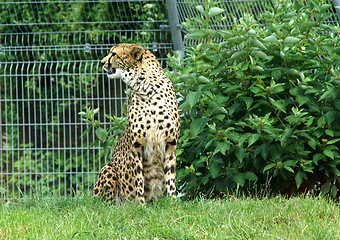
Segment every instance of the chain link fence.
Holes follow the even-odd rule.
[[[38,196],[65,196],[75,193],[91,191],[100,168],[109,160],[104,158],[100,146],[89,147],[95,137],[92,131],[81,137],[87,127],[87,123],[81,122],[77,113],[90,106],[94,108],[100,107],[99,120],[107,125],[108,121],[103,114],[122,116],[126,105],[125,85],[121,81],[109,80],[102,72],[100,61],[107,53],[112,45],[123,42],[141,44],[155,53],[164,68],[166,64],[166,55],[173,49],[180,50],[183,46],[181,34],[171,34],[170,29],[178,29],[185,18],[195,17],[198,13],[195,7],[200,4],[204,5],[206,1],[178,0],[97,0],[17,1],[11,0],[0,3],[0,142],[0,193],[3,200]],[[248,0],[236,1],[220,1],[218,6],[226,10],[227,18],[220,27],[230,29],[233,23],[233,18],[239,19],[247,12],[257,16],[272,1],[266,0]],[[338,23],[339,19],[333,7],[333,17],[329,23]]]

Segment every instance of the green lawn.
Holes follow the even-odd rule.
[[[0,204],[0,239],[301,239],[340,239],[340,207],[335,203],[322,198],[300,197],[288,199],[281,197],[265,198],[261,199],[255,198],[241,198],[229,197],[219,200],[175,201],[166,198],[153,205],[140,206],[132,203],[110,205],[87,197],[75,197],[77,198],[59,199],[27,200],[19,203],[12,203],[8,202]]]

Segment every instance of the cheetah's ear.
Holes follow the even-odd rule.
[[[140,46],[133,46],[131,53],[132,57],[137,61],[141,61],[142,59],[142,57],[144,49]]]

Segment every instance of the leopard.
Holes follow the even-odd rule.
[[[130,91],[128,99],[128,122],[115,147],[112,156],[111,161],[105,164],[100,171],[93,190],[93,196],[112,202],[116,200],[124,201],[126,199],[140,203],[156,202],[166,194],[176,199],[176,151],[180,129],[180,118],[176,96],[172,81],[166,75],[158,60],[153,53],[140,45],[122,43],[112,47],[107,55],[101,61],[103,68],[109,79],[121,79],[126,85]]]

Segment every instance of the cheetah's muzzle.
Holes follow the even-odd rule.
[[[116,73],[116,69],[111,67],[111,66],[108,68],[104,66],[103,69],[106,73],[110,75]]]
[[[107,72],[108,72],[109,75],[116,73],[116,69],[111,67],[110,67]]]

